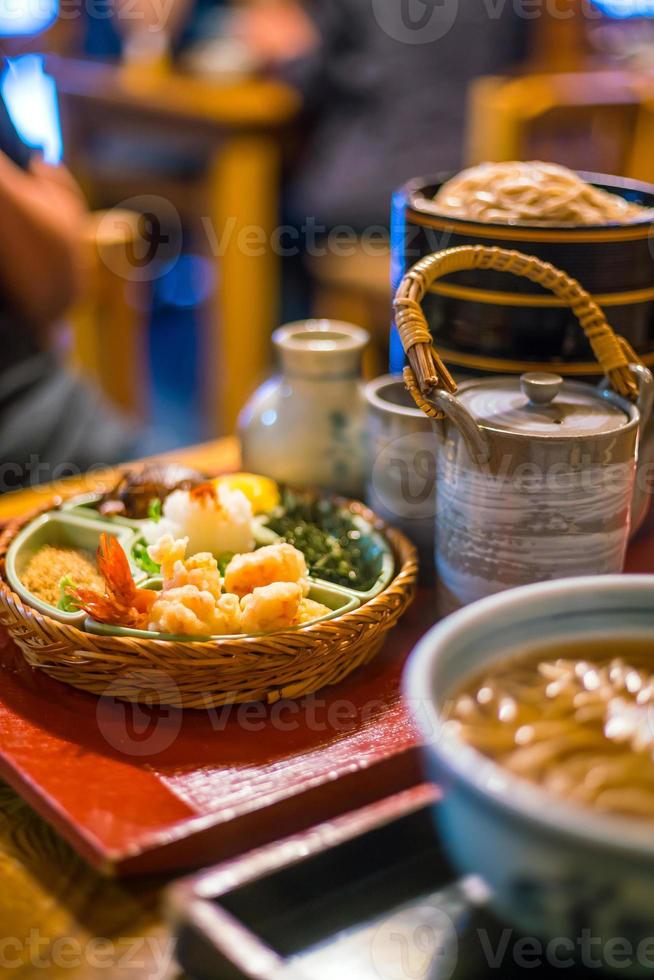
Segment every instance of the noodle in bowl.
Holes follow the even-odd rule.
[[[633,951],[629,962],[619,962],[622,976],[651,975],[652,926],[647,913],[654,905],[654,822],[597,811],[596,806],[566,799],[469,744],[451,723],[458,693],[476,676],[500,674],[508,653],[542,644],[588,643],[599,636],[621,642],[654,635],[654,576],[606,576],[535,584],[507,592],[473,604],[433,628],[414,650],[405,676],[404,693],[423,737],[425,762],[430,775],[443,786],[445,796],[434,812],[447,850],[461,872],[481,875],[490,889],[492,904],[499,914],[525,934],[547,940],[565,937],[570,951],[580,949],[580,932],[588,929],[605,950],[610,940],[623,939]],[[640,955],[649,940],[649,958]],[[609,958],[604,967],[615,967]]]
[[[558,179],[549,195],[543,191],[552,185],[543,180],[534,187],[512,171],[486,188],[480,176],[446,174],[412,180],[394,194],[392,221],[392,257],[394,289],[414,262],[431,253],[454,246],[479,244],[512,248],[554,264],[579,281],[604,310],[613,328],[628,340],[647,364],[654,365],[654,250],[652,246],[654,186],[616,177],[585,173]],[[437,348],[453,371],[466,375],[520,373],[531,370],[552,370],[564,376],[586,380],[597,376],[597,363],[569,307],[530,281],[492,270],[470,270],[451,275],[434,284],[423,305]],[[404,365],[404,354],[395,331],[391,340],[391,371],[396,374]]]
[[[626,225],[640,221],[652,221],[652,209],[630,201],[619,194],[597,187],[566,167],[550,163],[513,161],[498,163],[488,163],[466,169],[440,186],[432,202],[435,213],[468,220],[516,225],[551,227],[579,227],[611,225]]]
[[[646,366],[654,368],[654,185],[605,175],[565,171],[562,178],[554,165],[538,165],[547,168],[544,178],[556,171],[554,202],[545,197],[546,179],[534,190],[532,165],[531,185],[513,169],[486,188],[479,173],[415,178],[394,194],[391,228],[393,290],[397,289],[407,271],[420,259],[449,247],[482,245],[513,249],[549,262],[580,282],[603,310],[611,327],[629,342]],[[421,302],[437,350],[457,380],[484,375],[518,375],[533,371],[552,372],[573,380],[599,381],[599,365],[570,306],[529,279],[494,270],[472,268],[436,280]],[[608,198],[613,220],[618,209],[626,209],[621,222],[614,220],[599,224],[575,224],[581,210],[588,220]],[[407,360],[396,328],[391,329],[390,371],[399,375]],[[649,424],[641,444],[641,458],[646,464],[654,460],[654,424]],[[491,221],[440,213],[444,209],[462,213],[474,205],[488,217],[491,213],[499,220]],[[553,224],[552,208],[558,211],[560,224]],[[507,165],[491,165],[496,176]],[[442,192],[446,204],[437,202]]]

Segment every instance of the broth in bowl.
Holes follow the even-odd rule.
[[[410,659],[403,685],[409,707],[422,739],[427,774],[442,787],[442,797],[433,810],[446,853],[460,874],[480,876],[487,886],[493,911],[523,935],[576,944],[584,933],[607,945],[619,936],[636,948],[653,937],[650,911],[654,906],[653,762],[649,718],[640,710],[649,704],[654,670],[654,576],[622,574],[543,582],[504,592],[470,605],[437,624],[419,643]],[[618,975],[651,978],[653,967],[638,962]]]
[[[540,646],[532,646],[476,673],[455,694],[447,712],[446,730],[517,776],[532,781],[555,796],[606,813],[654,821],[654,638],[643,635],[620,640],[606,637],[562,640]]]

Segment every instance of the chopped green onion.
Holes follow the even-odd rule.
[[[132,548],[132,557],[136,565],[151,576],[155,576],[160,574],[160,565],[153,561],[148,554],[148,547],[145,541],[141,540],[135,542]]]
[[[218,569],[220,574],[224,576],[227,566],[234,556],[234,552],[224,552],[218,556],[217,561]]]
[[[61,578],[59,584],[60,596],[57,605],[58,609],[67,613],[71,613],[78,612],[80,608],[69,595],[69,591],[78,587],[68,574]]]
[[[162,514],[162,503],[161,499],[157,497],[152,499],[149,501],[147,513],[150,520],[157,523],[161,520]]]

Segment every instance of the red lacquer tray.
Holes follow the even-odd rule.
[[[220,708],[205,712],[166,708],[148,709],[78,691],[28,667],[6,634],[0,633],[0,774],[88,860],[104,871],[124,874],[201,865],[271,841],[414,784],[419,775],[413,730],[400,701],[399,686],[403,664],[414,643],[433,621],[431,594],[422,594],[375,660],[340,684],[303,700]]]
[[[10,640],[0,631],[0,774],[94,865],[107,872],[123,874],[198,866],[233,856],[410,787],[421,780],[415,733],[400,700],[400,679],[404,662],[418,638],[433,622],[432,591],[423,590],[376,660],[338,685],[302,701],[283,702],[271,707],[252,705],[204,713],[171,709],[149,710],[74,690],[28,668]],[[629,551],[629,571],[654,571],[654,514]]]

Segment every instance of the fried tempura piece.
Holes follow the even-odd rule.
[[[250,553],[235,555],[225,570],[225,589],[242,597],[252,592],[256,589],[276,583],[298,583],[304,596],[309,592],[308,571],[304,555],[298,549],[287,543],[277,543],[259,549]]]
[[[164,591],[153,605],[150,611],[149,629],[167,634],[195,636],[208,636],[234,634],[241,632],[241,611],[238,597],[226,594],[217,599],[210,591],[202,590],[191,584]]]
[[[263,633],[287,628],[297,624],[302,598],[302,588],[298,582],[277,582],[264,586],[254,588],[253,592],[241,599],[241,627],[244,633]]]

